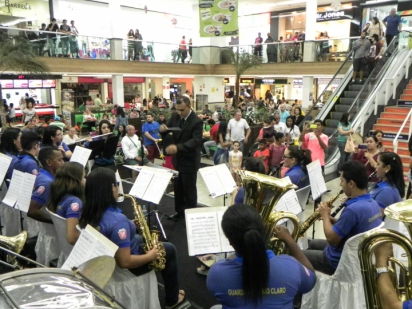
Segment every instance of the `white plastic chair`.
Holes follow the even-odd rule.
[[[302,300],[301,309],[328,309],[332,308],[337,309],[366,309],[366,305],[362,277],[358,255],[358,246],[360,241],[368,231],[354,236],[348,239],[345,244],[343,250],[339,263],[334,275],[330,276],[316,271],[317,281],[312,291],[303,295]],[[384,227],[383,221],[382,224],[374,229],[378,229]]]
[[[39,222],[39,232],[38,237],[35,248],[36,256],[36,261],[48,267],[50,266],[50,261],[58,258],[61,251],[58,238],[57,239],[56,230],[53,224]]]
[[[61,251],[59,257],[57,267],[60,268],[64,263],[70,254],[73,248],[73,244],[72,246],[67,240],[67,220],[64,218],[52,212],[46,208],[46,209],[50,216],[53,222],[54,227],[56,231],[60,246]]]

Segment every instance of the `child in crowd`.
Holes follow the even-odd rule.
[[[270,161],[271,175],[275,177],[279,177],[278,173],[283,157],[286,148],[285,141],[285,137],[284,133],[278,131],[275,135],[275,139],[274,143],[270,145],[269,149],[270,153]]]
[[[239,150],[240,146],[240,142],[234,140],[233,145],[233,150],[229,152],[229,162],[230,170],[235,181],[238,185],[240,181],[238,176],[237,173],[240,169],[241,168],[243,155],[241,151]]]
[[[267,147],[267,142],[265,138],[264,138],[259,141],[259,149],[255,152],[254,157],[258,157],[261,160],[265,167],[265,171],[267,175],[269,167],[269,161],[270,153],[268,148]]]
[[[13,103],[10,103],[9,107],[8,116],[9,124],[11,127],[11,123],[15,123],[16,118],[15,114],[15,110],[14,105]]]

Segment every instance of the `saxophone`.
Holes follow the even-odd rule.
[[[166,253],[163,244],[159,240],[159,232],[155,230],[150,231],[142,211],[141,207],[133,196],[126,194],[121,195],[131,200],[133,208],[135,219],[138,221],[142,235],[145,241],[144,251],[147,252],[151,250],[156,245],[158,249],[159,255],[157,259],[149,264],[149,268],[156,271],[160,271],[164,269],[166,261],[165,256],[166,258]]]
[[[313,225],[315,221],[319,219],[320,215],[320,213],[315,211],[301,226],[299,233],[299,237],[303,237],[308,229]],[[334,207],[333,204],[339,197],[343,192],[343,190],[341,190],[341,191],[330,199],[327,203],[329,208],[331,209]]]

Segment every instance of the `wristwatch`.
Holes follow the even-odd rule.
[[[379,267],[381,268],[376,268],[376,278],[380,277],[378,276],[384,273],[389,273],[389,271],[388,267]]]

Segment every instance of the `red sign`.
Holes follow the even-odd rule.
[[[43,80],[43,87],[46,88],[55,88],[56,86],[56,80]]]
[[[4,89],[12,89],[14,87],[13,84],[13,80],[1,80],[0,83],[1,83],[1,87]]]

